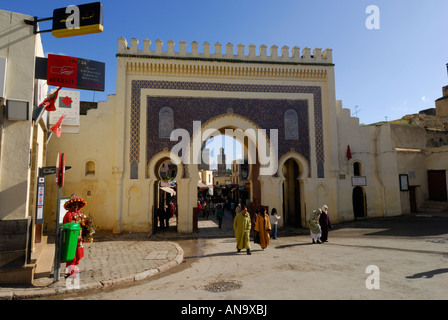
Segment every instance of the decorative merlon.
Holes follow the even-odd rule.
[[[261,45],[258,51],[259,55],[256,54],[256,46],[252,44],[248,46],[248,55],[245,54],[245,46],[239,43],[236,48],[237,54],[234,54],[234,45],[230,43],[225,45],[225,53],[222,53],[222,44],[218,42],[214,44],[214,53],[210,53],[210,43],[206,42],[202,43],[202,52],[199,52],[199,43],[195,41],[190,44],[190,52],[187,52],[187,44],[184,40],[179,43],[179,52],[174,51],[175,43],[172,39],[167,42],[167,50],[163,51],[163,41],[159,39],[155,41],[155,51],[151,49],[151,40],[147,39],[143,39],[143,49],[139,49],[139,40],[133,37],[130,41],[130,48],[125,38],[122,37],[118,39],[118,55],[154,56],[180,58],[226,59],[231,60],[271,62],[307,63],[328,64],[332,64],[332,49],[326,49],[323,53],[321,48],[315,48],[312,53],[310,47],[305,47],[300,55],[300,47],[294,46],[291,50],[291,54],[288,46],[281,47],[280,56],[278,54],[279,48],[275,45],[271,46],[269,51],[270,55],[267,55],[267,45]]]

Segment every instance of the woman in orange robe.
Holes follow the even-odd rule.
[[[271,225],[269,217],[266,210],[263,207],[257,215],[254,230],[258,233],[259,237],[259,243],[262,249],[265,250],[269,244],[270,240]]]

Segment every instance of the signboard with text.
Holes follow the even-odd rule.
[[[352,177],[352,186],[365,186],[367,185],[366,178],[365,176],[354,176],[356,177]]]
[[[99,2],[80,5],[71,5],[63,8],[55,9],[53,12],[53,16],[52,35],[57,38],[68,37],[103,32],[103,5]]]
[[[79,58],[67,56],[49,54],[47,62],[47,84],[49,85],[88,90],[99,91],[105,91],[105,63]]]

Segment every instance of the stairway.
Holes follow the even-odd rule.
[[[425,200],[421,206],[419,208],[419,212],[432,213],[448,212],[448,201],[439,201],[429,200]]]
[[[44,278],[50,277],[52,270],[54,262],[55,246],[54,244],[47,244],[47,237],[44,236],[41,243],[37,246],[35,250],[32,254],[32,258],[35,262],[34,279]]]

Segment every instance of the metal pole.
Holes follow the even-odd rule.
[[[55,248],[54,267],[54,281],[59,281],[60,275],[60,266],[61,262],[60,259],[61,241],[59,220],[60,218],[60,206],[61,190],[61,186],[59,186],[58,189],[57,207],[56,220],[55,244]]]

